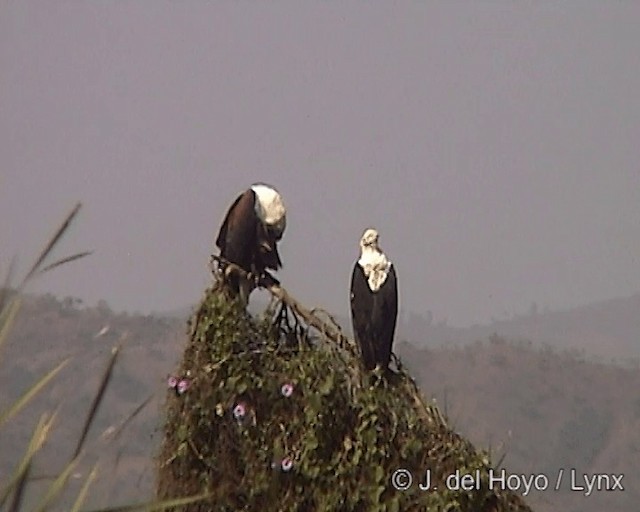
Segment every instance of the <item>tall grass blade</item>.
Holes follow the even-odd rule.
[[[150,403],[154,396],[155,395],[151,395],[139,405],[136,408],[120,425],[112,435],[112,439],[115,440],[118,438],[129,423]]]
[[[190,497],[180,498],[144,504],[130,505],[118,507],[113,507],[94,510],[89,512],[153,512],[186,505],[202,501],[210,497],[210,494],[207,493]]]
[[[51,239],[49,241],[28,273],[23,280],[20,288],[22,289],[24,286],[33,276],[37,272],[44,261],[67,230],[75,217],[78,213],[81,207],[81,203],[78,202]]]
[[[55,262],[48,265],[37,272],[38,275],[43,274],[47,272],[52,270],[57,267],[65,264],[82,258],[90,255],[94,252],[90,251],[86,251],[79,253],[60,259]]]
[[[92,253],[88,252],[78,253],[58,260],[53,263],[41,268],[45,261],[67,230],[81,208],[81,203],[77,203],[54,234],[16,290],[12,290],[10,286],[13,276],[15,259],[12,259],[0,293],[0,348],[5,341],[21,304],[20,294],[30,280],[37,274],[52,270],[62,265],[80,259]],[[0,492],[0,510],[5,505],[9,496],[14,493],[10,505],[9,512],[17,511],[21,508],[26,487],[28,483],[34,457],[44,444],[47,439],[57,413],[53,413],[49,419],[45,413],[39,420],[22,460],[13,474],[8,476],[9,483]],[[7,409],[0,412],[0,428],[11,419],[35,397],[68,363],[68,358],[40,379]],[[49,488],[41,504],[41,510],[46,510],[49,504],[65,487],[71,470],[77,463],[77,457],[75,456],[63,472]],[[84,499],[90,481],[96,476],[94,472],[92,477],[86,484],[76,502],[79,507]],[[85,437],[93,417],[94,409],[85,426]],[[81,451],[83,440],[77,446],[76,455]],[[92,407],[97,410],[97,403]]]
[[[16,401],[13,404],[7,411],[0,412],[0,427],[14,416],[48,384],[68,363],[70,359],[66,359],[55,368],[49,372],[43,377]]]
[[[9,512],[17,512],[20,510],[24,493],[31,469],[33,461],[29,460],[26,467],[25,471],[21,474],[15,486],[14,490],[13,499],[9,507]]]
[[[52,425],[56,416],[56,412],[48,420],[46,412],[41,417],[35,429],[23,458],[11,477],[9,483],[0,493],[0,509],[1,509],[12,491],[16,488],[20,481],[25,479],[26,475],[29,471],[32,460],[35,454],[40,450],[47,438]]]
[[[65,488],[71,473],[74,470],[78,463],[78,459],[73,459],[66,467],[51,485],[50,485],[40,503],[34,510],[37,512],[45,512],[51,504],[60,494]]]
[[[15,271],[15,257],[13,257],[10,262],[2,287],[0,291],[0,312],[3,312],[5,305],[8,301],[12,294],[11,285]]]
[[[0,346],[1,348],[7,337],[9,331],[14,321],[21,304],[21,299],[18,297],[14,297],[16,298],[9,299],[9,305],[4,309],[0,310]]]
[[[112,354],[107,367],[101,381],[99,389],[95,396],[88,415],[83,426],[82,432],[75,449],[72,459],[73,460],[77,458],[81,451],[100,404],[104,396],[105,391],[112,376],[113,369],[119,353],[120,348],[116,346],[112,350]]]
[[[15,301],[26,285],[36,274],[43,273],[54,269],[61,265],[80,259],[91,254],[90,250],[75,254],[61,259],[41,269],[42,264],[62,237],[81,208],[81,203],[78,202],[49,241],[21,283],[15,291],[10,289],[10,285],[13,275],[15,263],[15,258],[12,259],[0,293],[0,348],[6,338],[7,333],[17,311],[18,306]]]
[[[85,502],[88,492],[90,486],[96,478],[97,474],[98,463],[96,463],[92,469],[81,489],[73,506],[70,512],[79,512],[82,505]]]

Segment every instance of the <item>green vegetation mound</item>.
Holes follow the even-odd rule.
[[[222,288],[216,285],[208,290],[190,325],[190,338],[167,399],[164,438],[158,461],[158,498],[165,499],[209,492],[209,499],[180,508],[186,511],[372,511],[443,510],[468,511],[529,510],[516,495],[487,489],[488,457],[447,427],[437,408],[423,403],[411,378],[402,370],[385,380],[377,373],[365,375],[351,345],[341,347],[320,331],[312,331],[286,308],[276,315],[271,307],[260,319],[250,316],[238,302],[228,298]],[[444,479],[457,471],[461,474],[480,475],[481,489],[470,491],[448,489]],[[415,479],[408,490],[398,492],[392,484],[392,474],[401,467],[410,471]],[[430,469],[432,490],[424,492],[418,487]]]

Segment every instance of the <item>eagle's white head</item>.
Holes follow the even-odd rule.
[[[270,230],[272,230],[277,239],[280,239],[286,227],[286,208],[281,194],[274,188],[266,184],[258,183],[251,186],[251,188],[256,195],[255,211],[258,217]]]
[[[358,263],[362,268],[366,278],[367,277],[369,288],[374,292],[378,291],[386,280],[391,266],[391,262],[382,251],[378,244],[379,236],[377,231],[371,227],[365,230],[360,240],[360,244],[361,254]]]
[[[374,228],[369,228],[364,231],[360,241],[360,246],[361,250],[365,250],[367,248],[379,250],[378,244],[379,236],[378,232]]]

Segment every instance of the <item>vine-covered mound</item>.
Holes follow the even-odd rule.
[[[158,461],[158,497],[162,499],[209,493],[211,498],[179,509],[187,511],[373,511],[444,510],[477,512],[507,510],[530,510],[516,495],[487,488],[488,454],[476,452],[472,445],[447,427],[436,407],[423,404],[410,377],[402,371],[385,380],[378,373],[364,374],[353,351],[339,347],[320,333],[312,337],[307,329],[282,319],[276,322],[271,311],[259,319],[251,317],[238,302],[230,299],[218,285],[208,290],[190,325],[190,337],[177,375],[170,377],[164,438]],[[454,490],[445,485],[445,478],[457,471],[461,474],[480,475],[481,489],[472,491]],[[415,480],[408,490],[398,491],[392,484],[392,477],[399,468],[410,470]],[[428,469],[431,475],[431,491],[423,491],[418,488]]]

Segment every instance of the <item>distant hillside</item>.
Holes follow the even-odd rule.
[[[70,363],[53,382],[51,386],[8,424],[4,426],[0,438],[0,482],[12,470],[24,451],[37,420],[44,411],[51,411],[59,406],[58,424],[38,461],[35,475],[54,475],[70,457],[113,346],[120,341],[124,347],[114,372],[114,376],[89,437],[87,464],[79,469],[73,480],[79,487],[86,476],[90,463],[99,456],[105,459],[101,466],[100,482],[94,487],[89,504],[114,505],[150,496],[152,491],[151,455],[155,448],[158,411],[164,397],[166,376],[171,369],[183,342],[184,322],[180,320],[140,315],[116,314],[103,302],[97,307],[83,307],[80,302],[71,298],[60,299],[47,295],[26,297],[7,341],[0,351],[0,410],[19,396],[42,375],[67,357],[72,358]],[[134,419],[119,438],[112,438],[108,435],[149,396],[153,396],[152,402]],[[32,484],[36,489],[49,482],[37,481]]]
[[[418,341],[424,346],[398,341],[395,352],[406,363],[427,397],[435,397],[448,414],[455,427],[479,447],[491,445],[498,453],[507,453],[504,463],[510,472],[541,473],[554,477],[560,468],[576,468],[580,473],[625,473],[625,493],[601,492],[587,498],[575,491],[533,493],[527,500],[537,512],[613,510],[635,512],[640,496],[640,423],[640,370],[587,361],[576,353],[525,342],[508,342],[499,336],[489,337],[499,324],[523,326],[536,320],[539,325],[559,325],[556,330],[568,340],[578,332],[579,320],[590,318],[582,332],[591,332],[615,318],[628,324],[610,325],[614,342],[636,329],[637,319],[629,313],[639,299],[635,296],[565,313],[547,313],[484,327],[487,336],[441,325],[428,325],[418,317],[407,317],[401,326],[398,339]],[[36,469],[36,475],[53,474],[69,456],[112,346],[120,340],[124,348],[104,403],[89,438],[89,462],[101,456],[101,473],[89,500],[93,508],[142,500],[153,495],[151,456],[157,451],[160,406],[165,399],[167,374],[173,371],[184,347],[185,318],[116,314],[104,302],[98,307],[85,307],[73,298],[60,299],[48,295],[27,297],[6,345],[0,350],[0,409],[9,403],[41,375],[66,357],[73,357],[71,365],[56,379],[52,388],[5,426],[0,439],[0,482],[16,463],[41,412],[61,405],[58,426]],[[126,426],[120,437],[113,438],[114,428],[150,395],[154,400]],[[74,480],[79,486],[87,466],[80,468]],[[481,344],[467,342],[483,337]]]
[[[467,342],[485,338],[493,333],[506,338],[532,340],[538,345],[548,345],[562,350],[567,349],[582,351],[588,356],[594,356],[608,362],[612,359],[616,359],[620,362],[640,362],[640,293],[630,297],[607,300],[565,311],[539,313],[534,309],[530,314],[518,316],[508,320],[496,321],[487,326],[474,326],[461,333],[456,333],[456,339],[460,342]],[[420,339],[416,335],[407,339]]]
[[[488,340],[460,347],[428,349],[417,349],[413,344],[403,343],[397,347],[397,351],[426,395],[435,398],[458,430],[478,446],[491,446],[496,454],[505,456],[504,464],[511,472],[547,475],[554,483],[560,469],[565,469],[567,473],[573,468],[589,475],[606,473],[625,474],[625,492],[596,492],[587,498],[579,491],[571,491],[568,478],[559,492],[534,492],[526,499],[534,510],[545,511],[567,510],[584,511],[614,510],[625,511],[637,510],[640,490],[640,371],[580,360],[572,352],[563,353],[549,349],[534,350],[529,342],[512,343],[494,335]]]
[[[487,325],[475,325],[467,328],[451,327],[444,321],[433,322],[431,318],[412,313],[401,314],[398,322],[397,339],[409,341],[415,345],[433,347],[455,343],[464,344],[487,338],[493,334],[510,339],[531,341],[535,347],[551,346],[559,350],[573,350],[589,358],[609,362],[613,359],[620,363],[634,366],[640,363],[640,293],[629,297],[603,301],[565,311],[549,311],[539,312],[534,304],[529,314],[517,316],[507,320],[496,320]],[[351,334],[351,322],[347,315],[334,315],[346,334]],[[172,313],[171,317],[186,319],[193,307],[185,307]],[[261,311],[267,303],[261,298],[252,299],[252,311]]]

